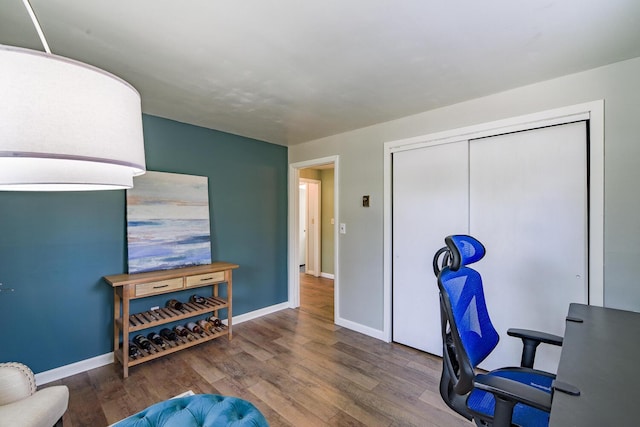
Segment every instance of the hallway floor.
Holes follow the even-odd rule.
[[[300,310],[317,316],[332,322],[334,321],[334,280],[321,277],[315,277],[301,272],[300,277]]]

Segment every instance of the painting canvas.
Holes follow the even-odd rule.
[[[127,229],[129,273],[134,273],[183,267],[211,263],[211,251],[208,192],[208,177],[149,171],[147,173],[134,179],[134,187],[127,191]]]

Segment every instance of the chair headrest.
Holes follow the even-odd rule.
[[[478,240],[468,235],[453,235],[445,237],[445,242],[450,252],[451,261],[449,267],[451,271],[456,271],[465,266],[476,262],[482,259],[485,254],[485,248]]]

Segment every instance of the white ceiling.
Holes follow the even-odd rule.
[[[96,65],[125,79],[140,91],[145,113],[284,145],[296,144],[532,83],[640,56],[640,1],[634,0],[230,0],[31,0],[53,53]],[[0,43],[44,50],[20,0],[0,0]]]

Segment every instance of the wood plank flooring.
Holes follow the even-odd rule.
[[[237,396],[250,401],[259,408],[272,426],[411,426],[468,427],[473,425],[455,414],[443,404],[437,391],[441,365],[440,359],[401,345],[383,342],[333,324],[333,280],[304,276],[301,280],[301,308],[296,310],[288,309],[234,326],[234,340],[219,339],[130,368],[130,376],[126,379],[121,378],[121,367],[117,364],[97,368],[50,384],[66,384],[70,390],[69,409],[63,419],[65,427],[106,426],[154,404],[190,389],[197,393],[211,393]]]
[[[305,274],[300,274],[300,285],[301,289],[300,300],[300,310],[317,316],[329,322],[333,323],[334,319],[334,289],[333,280],[321,277],[316,277]]]

